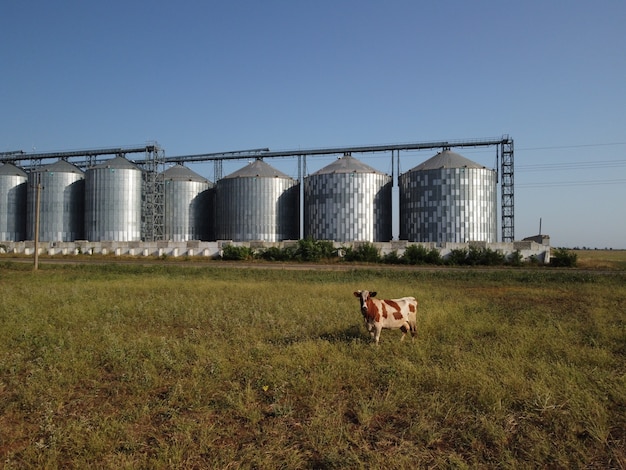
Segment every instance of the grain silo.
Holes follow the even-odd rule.
[[[491,243],[497,241],[497,180],[496,171],[485,167],[447,149],[399,176],[400,202],[400,238],[415,242],[451,242],[464,243],[472,241],[481,241]]]
[[[217,239],[240,241],[258,240],[272,242],[290,239],[297,239],[299,235],[298,196],[298,188],[296,180],[277,170],[261,160],[257,160],[216,182],[215,208],[215,235]]]
[[[372,168],[349,155],[345,155],[334,162],[306,178],[304,187],[305,229],[306,236],[318,240],[333,240],[339,242],[366,241],[371,242],[390,241],[392,232],[391,210],[391,177]]]
[[[175,241],[204,240],[210,239],[211,219],[211,192],[212,184],[206,179],[184,166],[179,164],[167,169],[162,173],[164,186],[165,208],[164,219],[165,239]]]
[[[84,239],[84,201],[85,197],[84,174],[82,170],[64,160],[60,160],[54,163],[34,169],[29,175],[28,205],[27,216],[27,237],[32,241],[35,237],[37,184],[40,183],[39,230],[39,241],[66,242]]]
[[[141,241],[142,179],[142,173],[139,168],[121,156],[112,159],[88,169],[85,174],[85,237],[91,241]]]
[[[11,163],[6,163],[0,167],[0,241],[24,241],[26,234],[27,179],[28,181],[28,176],[26,172]]]

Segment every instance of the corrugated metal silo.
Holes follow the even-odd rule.
[[[37,183],[41,183],[39,217],[39,241],[59,241],[63,242],[79,240],[84,238],[84,201],[85,197],[84,174],[82,170],[64,160],[60,160],[55,163],[38,168],[29,174],[27,233],[28,239],[33,240],[35,235],[36,201]]]
[[[142,172],[138,167],[122,157],[119,156],[87,170],[85,174],[85,234],[87,239],[91,241],[141,241],[142,178]]]
[[[449,242],[464,243],[472,241],[482,241],[490,243],[497,241],[497,182],[496,171],[485,167],[446,149],[425,162],[399,176],[400,200],[400,238],[415,242]]]
[[[256,160],[245,167],[223,178],[216,182],[216,208],[215,215],[216,239],[241,241],[258,240],[272,242],[290,239],[297,239],[299,235],[298,200],[297,181],[260,160]]]
[[[176,165],[162,172],[165,189],[165,212],[164,216],[165,238],[173,241],[206,240],[210,239],[211,224],[209,222],[211,217],[210,190],[213,186],[208,180],[182,165]]]
[[[363,241],[374,242],[390,241],[392,235],[391,204],[391,177],[374,169],[349,155],[346,155],[306,178],[304,188],[305,222],[305,236],[318,240],[333,240],[339,242]]]
[[[24,241],[26,232],[27,183],[28,177],[27,173],[9,162],[0,166],[0,241]]]

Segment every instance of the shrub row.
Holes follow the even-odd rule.
[[[269,261],[291,261],[312,262],[319,261],[323,259],[330,259],[339,256],[339,251],[335,249],[332,242],[328,241],[316,241],[309,239],[302,239],[294,246],[287,246],[283,248],[273,247],[257,250],[243,246],[228,245],[223,248],[222,255],[222,259],[227,260],[242,260],[261,259]]]
[[[256,250],[243,246],[228,245],[223,248],[222,259],[227,260],[243,260],[262,259],[268,261],[286,261],[315,262],[323,260],[341,259],[348,262],[359,262],[416,265],[492,266],[505,265],[519,266],[523,264],[520,252],[516,251],[508,257],[501,252],[487,248],[471,247],[452,250],[444,261],[438,249],[429,249],[419,244],[408,246],[401,256],[395,251],[382,256],[380,251],[374,244],[365,242],[354,246],[335,248],[332,242],[309,239],[300,239],[296,245],[282,248],[273,247]],[[552,266],[566,267],[576,266],[576,254],[570,254],[566,249],[556,249],[551,260]],[[530,264],[538,263],[536,259],[531,259]]]

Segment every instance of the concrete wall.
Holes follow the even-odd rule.
[[[517,251],[519,251],[523,261],[527,261],[534,257],[540,262],[548,264],[550,260],[550,246],[543,245],[530,241],[518,241],[510,243],[501,242],[493,243],[480,242],[458,243],[445,242],[441,243],[429,242],[431,243],[415,243],[401,240],[374,244],[381,249],[381,254],[384,255],[396,251],[400,257],[409,245],[421,245],[428,249],[437,249],[444,260],[453,250],[463,249],[467,249],[471,246],[481,249],[489,248],[490,250],[499,252],[508,257]]]
[[[193,241],[181,242],[164,241],[148,242],[122,242],[112,241],[92,242],[86,241],[64,242],[39,242],[39,254],[48,256],[89,255],[152,257],[179,257],[183,256],[196,257],[219,258],[225,245],[244,246],[254,249],[260,249],[272,247],[281,247],[297,244],[297,241],[270,242],[255,241],[247,242],[234,242],[226,240],[212,242]],[[494,251],[498,251],[508,256],[519,250],[523,261],[527,261],[534,257],[538,262],[549,263],[550,257],[550,247],[533,241],[519,241],[511,243],[486,243],[482,242],[460,243],[410,243],[406,241],[391,241],[372,244],[380,249],[381,254],[385,255],[395,250],[400,257],[409,245],[422,245],[427,249],[438,249],[444,260],[454,249],[468,249],[471,245],[480,248],[488,248]],[[0,242],[0,253],[27,255],[34,255],[34,241],[24,241],[22,242]],[[342,243],[334,242],[336,248],[359,245],[359,243]]]

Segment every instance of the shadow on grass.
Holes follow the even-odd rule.
[[[324,333],[319,336],[319,339],[331,342],[345,342],[350,343],[354,341],[365,340],[369,340],[369,335],[360,327],[355,325],[340,331]]]
[[[355,325],[342,330],[323,333],[319,335],[301,336],[290,336],[272,339],[267,342],[275,345],[284,346],[306,341],[317,340],[327,341],[331,343],[351,343],[357,341],[368,341],[369,337],[363,329]]]

